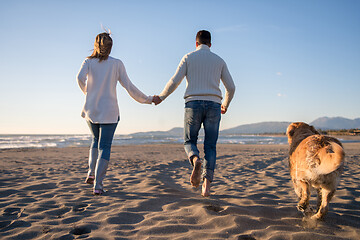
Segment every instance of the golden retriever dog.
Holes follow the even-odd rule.
[[[340,141],[332,137],[321,135],[314,127],[302,122],[297,122],[289,124],[286,133],[290,147],[289,154],[289,161],[290,173],[295,191],[300,199],[297,206],[298,210],[307,215],[312,211],[309,208],[309,202],[311,187],[315,188],[318,194],[317,201],[317,212],[310,218],[317,220],[322,219],[328,210],[330,202],[336,190],[343,169],[345,154],[343,147]]]

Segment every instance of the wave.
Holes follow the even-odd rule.
[[[91,134],[84,134],[82,135],[0,135],[0,149],[29,148],[70,147],[89,147],[91,143]],[[113,146],[122,145],[131,145],[154,144],[169,144],[174,143],[179,144],[183,144],[183,138],[179,136],[164,136],[144,135],[140,136],[122,135],[114,135]],[[264,145],[283,144],[287,144],[287,140],[286,136],[270,136],[248,135],[220,135],[218,139],[218,143],[223,144],[247,144]],[[203,143],[203,136],[200,136],[198,143]],[[346,141],[340,140],[346,142]]]
[[[87,145],[90,141],[90,135],[0,135],[0,149],[19,148],[39,148],[56,147],[79,146]]]
[[[91,135],[88,134],[84,135],[0,135],[0,149],[19,148],[37,148],[60,147],[83,146],[89,146],[91,142]],[[141,136],[119,135],[114,135],[113,145],[131,145],[152,144],[183,143],[183,138],[178,136]],[[252,135],[242,136],[231,135],[229,136],[219,136],[218,143],[227,144],[282,144],[286,143],[286,139],[283,137],[268,137]],[[199,136],[199,143],[203,143],[203,138]]]

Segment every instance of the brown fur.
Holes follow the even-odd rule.
[[[289,159],[290,173],[294,187],[294,189],[300,200],[297,207],[302,212],[309,213],[308,209],[311,187],[317,189],[318,197],[317,212],[310,218],[315,219],[322,219],[327,212],[329,203],[334,194],[340,179],[343,168],[345,153],[341,142],[335,138],[321,135],[314,127],[302,122],[297,122],[289,125],[286,132],[290,146]]]

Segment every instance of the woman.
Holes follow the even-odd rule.
[[[94,195],[100,195],[104,193],[103,184],[110,158],[111,146],[115,130],[118,122],[120,118],[116,92],[117,80],[124,87],[132,98],[141,103],[146,104],[151,104],[153,97],[147,96],[134,86],[127,75],[124,65],[121,60],[109,56],[111,51],[113,42],[109,33],[104,32],[96,36],[93,53],[88,57],[84,61],[77,76],[77,80],[80,87],[86,97],[84,106],[81,115],[88,123],[92,136],[92,141],[89,154],[89,171],[85,182],[94,185]]]

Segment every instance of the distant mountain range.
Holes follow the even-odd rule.
[[[182,136],[183,134],[183,128],[179,127],[175,127],[167,131],[157,131],[141,132],[130,134],[132,136],[150,136],[148,135],[157,136]]]
[[[276,133],[284,133],[290,123],[291,122],[261,122],[259,123],[247,124],[228,129],[221,131],[221,134],[227,135],[238,134],[255,134]]]
[[[277,133],[285,133],[288,126],[291,122],[261,122],[257,123],[240,125],[236,127],[224,130],[222,130],[220,134],[225,135],[256,134]],[[314,126],[315,128],[323,130],[335,130],[360,128],[360,118],[352,119],[354,120],[341,117],[322,117],[313,121],[309,124]],[[142,132],[131,134],[129,135],[133,136],[183,136],[183,128],[177,127],[167,131],[160,131]],[[203,134],[202,130],[199,134]]]
[[[323,130],[332,130],[351,129],[360,128],[360,118],[353,119],[353,120],[341,117],[335,117],[331,118],[327,117],[322,117],[317,119],[310,123],[312,125]]]

